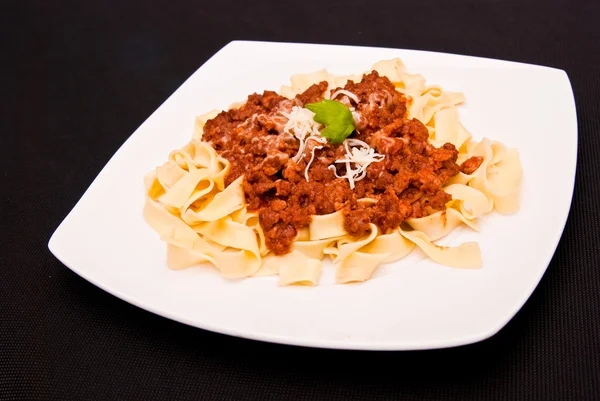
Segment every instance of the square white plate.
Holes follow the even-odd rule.
[[[49,248],[57,258],[76,273],[109,293],[151,312],[204,329],[242,337],[280,343],[332,348],[383,350],[429,349],[462,345],[486,339],[502,328],[525,303],[547,268],[562,233],[570,207],[576,167],[577,133],[575,105],[569,79],[563,70],[504,61],[409,50],[320,45],[252,42],[231,42],[197,70],[118,150],[50,239]],[[142,219],[144,174],[165,161],[169,152],[187,143],[192,134],[195,116],[215,108],[225,108],[251,93],[279,89],[293,74],[326,68],[338,75],[363,72],[378,60],[400,57],[411,72],[422,73],[430,84],[438,84],[447,90],[464,92],[468,103],[460,109],[463,123],[477,141],[485,136],[519,149],[524,171],[521,211],[511,216],[490,215],[482,221],[480,234],[461,229],[451,240],[451,244],[475,239],[481,246],[484,267],[479,270],[451,269],[419,257],[418,250],[408,258],[382,268],[372,280],[361,284],[333,285],[326,277],[318,287],[277,287],[274,276],[233,281],[223,279],[215,269],[201,268],[173,271],[166,268],[166,246]]]

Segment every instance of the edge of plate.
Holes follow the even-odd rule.
[[[217,54],[236,46],[251,45],[263,45],[276,47],[283,46],[318,47],[331,47],[351,49],[359,48],[366,49],[373,49],[389,51],[399,51],[416,54],[425,55],[442,55],[445,57],[456,59],[464,59],[466,58],[487,63],[495,63],[500,62],[516,66],[534,68],[538,69],[540,68],[567,73],[562,69],[538,64],[534,64],[522,62],[485,57],[468,55],[456,53],[450,53],[438,51],[397,48],[384,47],[364,45],[349,45],[318,43],[290,42],[266,41],[238,40],[232,40],[219,50]],[[570,82],[567,76],[567,80]]]

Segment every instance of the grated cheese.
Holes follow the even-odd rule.
[[[358,96],[347,90],[341,89],[339,90],[338,90],[331,95],[331,100],[334,100],[338,95],[342,94],[347,96],[358,104],[359,103],[359,99]]]
[[[336,167],[332,165],[327,168],[333,171],[337,178],[344,178],[348,180],[351,189],[354,189],[356,181],[362,180],[366,175],[366,170],[369,165],[374,162],[380,162],[385,159],[385,155],[379,154],[365,142],[354,138],[349,138],[343,141],[346,152],[345,158],[336,160],[335,163],[344,163],[346,167],[346,174],[342,176],[338,175]],[[352,163],[356,167],[352,168]]]
[[[316,145],[318,146],[314,146],[311,150],[311,157],[305,169],[305,173],[304,173],[306,181],[309,182],[309,178],[308,173],[310,166],[314,160],[315,154],[315,150],[321,149],[324,147],[321,145]]]
[[[360,125],[361,121],[361,114],[355,110],[353,106],[352,108],[350,108],[353,118],[355,125],[355,127],[358,127]],[[358,132],[358,129],[357,130]]]
[[[290,113],[282,112],[280,113],[288,119],[282,130],[286,133],[294,135],[300,142],[298,151],[296,155],[292,157],[292,160],[297,163],[302,159],[305,150],[306,142],[309,138],[321,143],[326,143],[326,138],[321,137],[319,129],[321,125],[313,120],[315,113],[305,108],[297,106],[294,106]]]

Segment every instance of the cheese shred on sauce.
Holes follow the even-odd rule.
[[[306,145],[306,143],[309,138],[321,143],[326,143],[326,138],[321,137],[319,129],[321,125],[313,120],[315,113],[305,108],[297,106],[294,106],[290,113],[282,112],[280,113],[288,119],[282,131],[296,137],[300,142],[298,152],[291,159],[297,163],[302,159]]]
[[[322,146],[314,146],[311,150],[311,157],[305,169],[305,171],[304,173],[306,181],[308,182],[310,181],[309,178],[308,172],[311,165],[314,160],[315,156],[315,151],[324,147]]]
[[[343,143],[346,153],[345,158],[336,160],[335,163],[344,163],[346,168],[346,175],[339,176],[335,165],[330,165],[328,168],[333,171],[337,178],[344,178],[348,180],[351,189],[354,189],[356,181],[362,180],[366,175],[366,170],[371,163],[384,161],[385,155],[379,154],[366,143],[360,140],[352,138],[347,138]],[[356,166],[353,169],[352,165]]]
[[[358,96],[349,91],[342,89],[340,89],[331,95],[331,100],[333,100],[339,95],[345,95],[349,97],[349,98],[353,100],[357,103],[359,103],[359,99]]]

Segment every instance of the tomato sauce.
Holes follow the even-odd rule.
[[[277,255],[287,253],[299,230],[309,224],[312,216],[332,213],[341,209],[344,216],[344,227],[352,236],[360,236],[369,232],[371,222],[386,232],[399,226],[405,219],[423,217],[441,210],[452,197],[441,189],[449,179],[460,172],[472,174],[483,161],[475,156],[460,165],[456,163],[458,151],[450,142],[437,149],[428,142],[429,132],[419,120],[407,118],[407,100],[388,79],[374,71],[363,76],[361,82],[348,81],[344,88],[328,88],[327,82],[317,83],[291,100],[271,91],[250,95],[246,103],[238,109],[224,111],[206,123],[202,140],[210,143],[220,155],[231,162],[231,170],[226,179],[227,185],[243,174],[248,209],[258,211],[260,224],[265,234],[267,247]],[[382,161],[370,163],[365,178],[356,182],[353,190],[346,179],[337,177],[328,167],[346,155],[342,144],[324,144],[308,141],[302,157],[297,163],[292,159],[299,149],[299,140],[282,129],[287,120],[282,113],[289,113],[293,106],[301,106],[322,100],[327,90],[331,94],[340,89],[344,89],[356,95],[358,102],[345,95],[335,98],[355,110],[356,130],[351,136],[365,142],[385,157]],[[309,181],[305,177],[305,169],[311,157],[311,149],[317,145],[323,145],[323,149],[316,149],[314,159],[308,171]],[[372,198],[378,201],[373,204],[357,202],[362,198]],[[344,164],[335,164],[339,175],[345,174]]]

